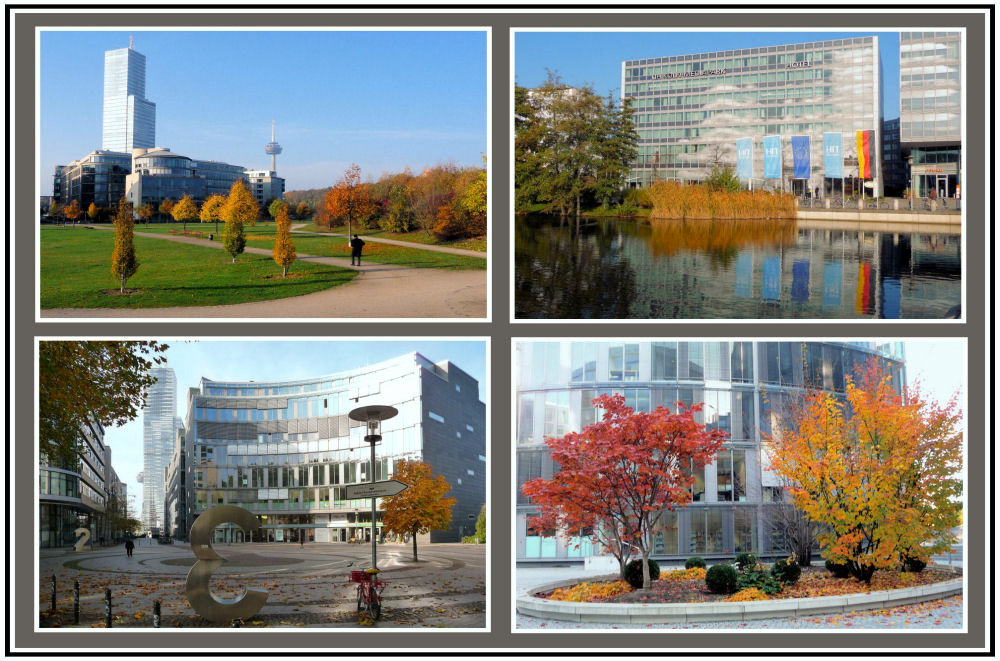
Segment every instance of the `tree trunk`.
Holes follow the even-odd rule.
[[[579,218],[581,214],[580,197],[580,193],[581,192],[577,191],[576,196],[576,216]]]
[[[418,561],[417,548],[417,534],[415,530],[411,533],[413,545],[413,561],[416,562]]]
[[[125,293],[125,289],[126,279],[123,275],[120,279],[120,293],[123,294]]]
[[[287,266],[283,266],[282,269],[282,277],[285,278],[287,273]]]
[[[643,584],[643,590],[648,590],[651,585],[650,574],[648,560],[649,551],[645,550],[642,555]]]

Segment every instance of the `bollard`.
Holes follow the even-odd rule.
[[[161,605],[159,601],[154,601],[153,608],[153,628],[160,628],[161,614]]]
[[[105,588],[105,625],[108,629],[112,627],[112,611],[111,592],[110,588]]]
[[[74,624],[79,624],[80,618],[80,597],[79,584],[78,580],[74,580],[73,593],[73,612]]]
[[[57,606],[56,595],[56,577],[54,573],[51,577],[51,610],[55,610]]]

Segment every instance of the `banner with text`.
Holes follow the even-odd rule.
[[[808,179],[811,174],[810,140],[809,136],[792,136],[791,140],[793,156],[793,178],[798,179]]]
[[[753,160],[752,155],[753,141],[752,137],[736,140],[737,158],[737,176],[741,179],[753,179]]]
[[[824,133],[824,176],[831,178],[843,178],[843,170],[842,133]]]
[[[781,179],[781,138],[779,134],[774,136],[763,136],[764,163],[764,178],[773,179]]]

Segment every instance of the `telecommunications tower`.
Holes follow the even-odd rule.
[[[282,153],[282,147],[275,140],[275,120],[272,119],[272,139],[265,147],[265,153],[271,155],[271,171],[276,173],[276,155]]]

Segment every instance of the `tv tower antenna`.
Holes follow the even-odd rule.
[[[271,171],[276,173],[276,155],[282,153],[282,147],[275,140],[275,120],[272,118],[272,134],[271,141],[265,147],[265,152],[271,156]]]

